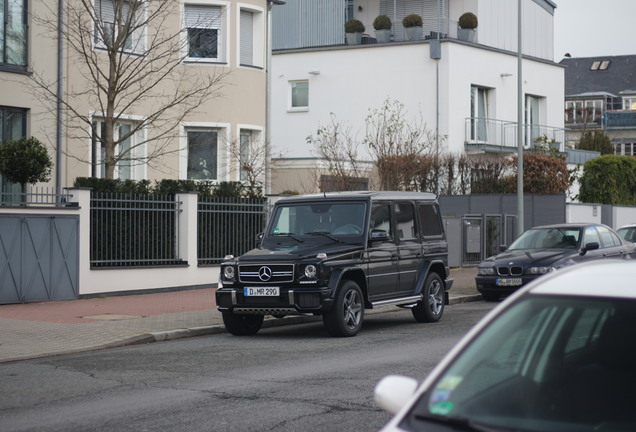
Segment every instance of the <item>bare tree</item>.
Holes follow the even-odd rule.
[[[369,175],[368,171],[364,165],[359,161],[359,143],[352,135],[351,128],[344,125],[336,119],[335,115],[331,112],[329,124],[318,129],[315,134],[307,137],[307,143],[313,146],[315,152],[326,164],[326,169],[339,190],[356,190],[360,189],[360,179]],[[324,185],[321,185],[321,190],[325,191]]]
[[[129,165],[148,164],[169,153],[178,151],[178,145],[174,145],[179,132],[179,125],[188,115],[197,111],[203,103],[219,95],[228,72],[207,64],[206,68],[184,66],[182,60],[193,55],[188,49],[187,29],[182,29],[178,22],[180,2],[169,0],[74,0],[66,2],[66,16],[61,29],[56,18],[57,11],[49,10],[46,16],[33,16],[33,20],[50,32],[54,39],[61,33],[68,48],[69,63],[81,74],[82,80],[67,83],[68,90],[61,98],[66,136],[71,139],[93,140],[92,161],[85,155],[68,155],[93,164],[104,164],[106,178],[113,178],[115,166],[122,160]],[[49,102],[52,110],[58,101],[55,82],[48,81],[41,70],[33,70],[32,87],[40,98]],[[128,129],[119,127],[129,114],[135,114],[135,120]],[[102,150],[104,154],[103,162],[96,157]],[[95,117],[100,119],[100,128],[96,128]]]
[[[378,170],[381,188],[387,190],[410,190],[419,188],[415,181],[415,177],[421,170],[420,165],[422,161],[420,157],[428,152],[430,157],[434,147],[435,133],[429,130],[423,120],[409,122],[404,105],[396,100],[386,99],[381,108],[371,110],[366,119],[366,136],[364,142],[368,147],[374,157]]]
[[[265,155],[266,149],[262,142],[250,135],[246,137],[241,137],[230,140],[226,145],[226,149],[235,167],[238,167],[238,176],[240,181],[244,184],[246,192],[249,197],[258,197],[262,196],[265,170]]]

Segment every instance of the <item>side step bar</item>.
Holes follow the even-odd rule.
[[[406,297],[395,299],[383,300],[371,303],[373,308],[381,306],[393,305],[405,307],[412,306],[419,302],[423,299],[423,294],[418,294],[420,295]]]

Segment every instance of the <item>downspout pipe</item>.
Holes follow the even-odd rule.
[[[58,46],[57,53],[57,83],[56,118],[56,145],[55,168],[55,190],[58,197],[61,193],[62,182],[61,175],[62,171],[61,167],[62,157],[62,131],[63,127],[62,112],[63,84],[63,52],[64,46],[63,42],[64,10],[64,0],[58,0],[58,21],[57,42]]]

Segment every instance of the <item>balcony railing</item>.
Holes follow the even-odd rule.
[[[489,152],[513,152],[517,150],[517,123],[489,118],[471,117],[465,119],[465,150],[477,150]],[[523,142],[524,149],[531,150],[541,143],[536,142],[537,139],[546,136],[548,144],[554,140],[554,147],[560,152],[564,152],[564,146],[565,128],[560,128],[535,124],[524,124],[523,127],[524,144]]]
[[[604,113],[603,120],[603,127],[608,128],[616,127],[619,128],[636,128],[636,110],[623,110],[619,111],[608,111]]]

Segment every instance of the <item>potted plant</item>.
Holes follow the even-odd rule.
[[[458,39],[466,41],[473,42],[475,37],[475,28],[477,28],[478,24],[477,16],[471,12],[466,12],[461,15],[458,21],[459,28],[458,29]]]
[[[418,40],[422,39],[422,28],[423,22],[421,16],[417,14],[411,14],[403,17],[402,23],[405,28],[408,41],[409,40]]]
[[[360,44],[361,42],[362,33],[366,30],[362,22],[356,19],[351,19],[345,23],[345,29],[347,44],[351,45]]]
[[[390,42],[392,24],[391,20],[387,15],[381,14],[376,17],[373,24],[375,31],[376,38],[378,43],[386,43]]]

